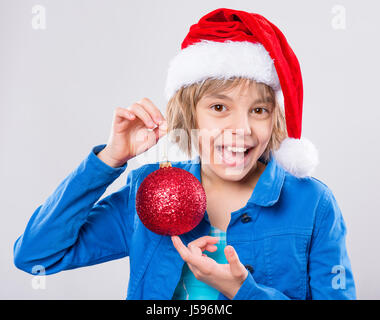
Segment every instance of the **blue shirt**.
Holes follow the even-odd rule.
[[[219,291],[205,283],[197,279],[189,268],[185,262],[182,272],[180,280],[175,290],[172,300],[218,300]],[[220,264],[227,264],[228,262],[226,258],[224,253],[224,249],[226,245],[226,232],[215,227],[211,225],[209,236],[216,237],[220,240],[215,245],[218,249],[214,252],[208,252],[206,250],[202,253],[213,259]]]
[[[36,208],[23,233],[14,243],[14,262],[17,268],[33,274],[33,267],[37,265],[44,267],[46,275],[70,269],[88,266],[130,256],[130,275],[126,300],[171,299],[180,279],[184,262],[174,247],[170,237],[156,234],[147,229],[138,218],[135,207],[135,201],[137,189],[146,176],[159,168],[159,163],[147,164],[129,172],[124,187],[100,200],[107,187],[128,167],[111,168],[95,155],[104,148],[105,144],[93,147],[88,156],[58,186],[45,202]],[[226,242],[234,247],[241,261],[250,272],[233,300],[263,299],[356,299],[355,285],[346,245],[346,228],[342,214],[331,190],[322,182],[314,178],[297,178],[286,171],[271,157],[245,206],[231,213],[231,218],[226,231]],[[185,245],[211,231],[207,212],[201,222],[192,230],[180,236]],[[190,172],[201,182],[199,157],[194,161],[172,162],[172,166],[179,167]],[[217,299],[228,300],[221,292]]]

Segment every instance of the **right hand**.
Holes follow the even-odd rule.
[[[115,109],[114,114],[111,132],[106,146],[98,155],[99,158],[112,167],[119,167],[123,165],[130,159],[147,150],[156,144],[160,138],[166,134],[167,130],[167,124],[165,119],[158,108],[148,98],[144,98],[127,108],[119,107]]]

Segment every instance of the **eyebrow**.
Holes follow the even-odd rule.
[[[213,98],[224,99],[229,101],[233,101],[234,100],[230,97],[226,95],[220,94],[215,93],[215,94],[206,95],[205,97],[208,98]],[[272,101],[271,97],[269,96],[267,96],[264,100],[260,98],[255,100],[254,103],[254,104],[263,103],[271,103]]]

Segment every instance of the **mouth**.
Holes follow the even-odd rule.
[[[244,166],[250,162],[252,154],[255,147],[253,146],[246,146],[242,147],[228,146],[220,145],[215,147],[216,153],[222,162],[224,164],[231,167],[233,166],[238,167]]]

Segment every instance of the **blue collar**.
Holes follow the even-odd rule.
[[[261,175],[252,193],[250,198],[247,203],[247,205],[253,204],[266,207],[274,205],[279,199],[281,191],[285,178],[285,172],[283,168],[279,165],[272,155],[271,155],[269,160],[264,171]],[[200,158],[199,156],[194,159],[189,160],[188,164],[191,167],[185,168],[190,172],[201,182],[201,176],[200,172],[201,168],[200,162]]]

